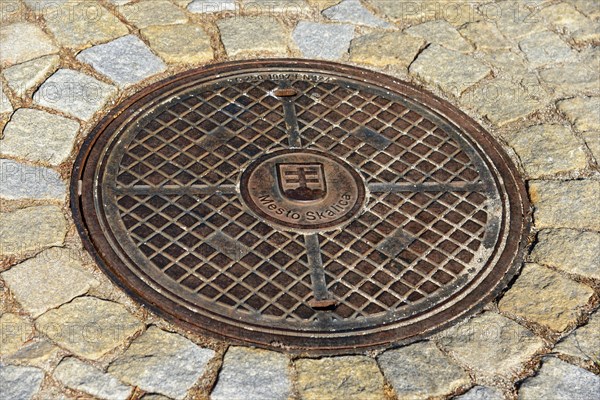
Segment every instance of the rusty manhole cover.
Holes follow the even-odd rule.
[[[474,312],[503,289],[518,268],[527,236],[529,207],[523,185],[514,167],[497,143],[472,120],[446,102],[405,83],[377,73],[338,64],[295,60],[265,60],[224,64],[184,73],[152,86],[131,98],[100,123],[83,147],[75,167],[72,202],[76,220],[84,241],[103,268],[122,288],[162,316],[192,330],[237,342],[297,352],[347,353],[412,341],[441,329]]]

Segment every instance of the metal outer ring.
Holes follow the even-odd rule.
[[[308,353],[312,355],[354,354],[413,342],[445,329],[462,319],[481,310],[485,304],[500,294],[520,269],[531,226],[531,212],[526,189],[515,166],[497,142],[474,120],[444,100],[411,84],[386,75],[356,67],[331,62],[295,59],[273,59],[230,62],[211,65],[181,73],[145,88],[111,111],[92,131],[82,145],[75,163],[71,179],[70,200],[74,221],[85,247],[112,281],[138,302],[143,304],[160,317],[195,333],[244,345],[249,345],[301,354]],[[281,70],[288,68],[348,76],[400,94],[440,114],[458,126],[486,150],[486,154],[503,179],[503,188],[507,195],[506,202],[509,208],[510,224],[504,228],[509,240],[497,263],[502,266],[501,274],[490,274],[469,294],[433,317],[396,329],[350,337],[316,338],[297,338],[280,334],[258,334],[250,329],[219,323],[207,318],[201,318],[186,308],[147,286],[142,279],[124,267],[120,258],[104,239],[93,204],[94,174],[96,164],[114,128],[137,111],[137,106],[151,102],[158,96],[180,85],[222,74],[253,70],[262,73],[259,69]],[[80,180],[82,196],[78,196]]]

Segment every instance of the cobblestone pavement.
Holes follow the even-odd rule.
[[[0,0],[0,185],[0,391],[5,399],[297,399],[475,399],[590,400],[600,393],[600,151],[600,3],[596,0],[463,1],[433,0],[410,2],[391,0]],[[128,298],[105,278],[82,247],[67,206],[69,174],[77,151],[84,138],[109,108],[151,83],[189,68],[225,60],[275,56],[330,59],[371,68],[418,84],[457,105],[487,128],[504,146],[526,178],[534,213],[534,230],[524,268],[504,295],[471,319],[423,342],[379,353],[318,359],[296,358],[274,352],[228,345],[191,334],[168,324]]]

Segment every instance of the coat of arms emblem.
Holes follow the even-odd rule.
[[[283,163],[277,165],[277,174],[279,186],[282,194],[290,200],[306,202],[317,201],[323,199],[327,193],[327,188],[325,178],[324,168],[322,164],[314,163]]]

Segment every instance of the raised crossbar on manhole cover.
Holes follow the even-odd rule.
[[[82,147],[73,175],[72,207],[77,225],[86,245],[107,274],[126,291],[160,315],[191,330],[235,342],[315,354],[351,353],[413,341],[446,327],[480,308],[503,289],[519,267],[529,228],[529,205],[522,180],[500,145],[474,121],[442,99],[388,76],[340,64],[302,60],[264,60],[228,63],[183,73],[143,90],[110,113],[95,129]]]

